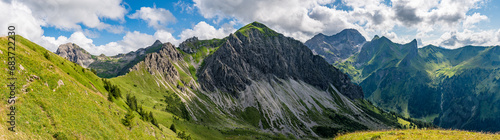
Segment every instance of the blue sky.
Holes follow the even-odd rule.
[[[328,35],[337,33],[346,28],[353,28],[359,30],[368,41],[375,35],[385,36],[397,43],[406,43],[414,39],[418,39],[419,47],[431,44],[449,48],[456,48],[468,45],[500,45],[500,31],[499,16],[500,1],[484,0],[368,0],[256,0],[249,1],[239,0],[189,0],[183,1],[173,0],[167,1],[145,0],[110,0],[106,1],[96,0],[75,1],[53,0],[48,2],[32,0],[2,0],[0,4],[0,18],[9,20],[0,21],[1,26],[15,25],[18,33],[51,51],[55,51],[60,44],[71,42],[75,43],[93,54],[115,55],[119,53],[124,53],[148,46],[158,39],[163,42],[171,42],[176,45],[189,37],[196,36],[201,39],[222,38],[251,22],[258,21],[283,34],[304,42],[316,34],[321,33]],[[6,28],[0,28],[0,35],[6,35]]]

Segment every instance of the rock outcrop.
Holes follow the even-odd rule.
[[[92,58],[92,55],[85,50],[81,48],[77,45],[73,43],[67,43],[59,46],[56,52],[56,54],[68,60],[78,64],[85,68],[86,68],[92,63],[96,60]]]
[[[164,43],[166,44],[162,44],[161,49],[156,53],[151,53],[146,56],[143,61],[139,63],[130,69],[130,71],[139,70],[140,70],[140,68],[143,63],[145,67],[148,72],[153,75],[158,74],[163,75],[169,82],[174,83],[177,81],[174,79],[178,79],[179,75],[173,63],[183,59],[181,55],[171,43]]]

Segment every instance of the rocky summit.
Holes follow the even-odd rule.
[[[251,84],[251,81],[268,81],[275,78],[300,80],[312,85],[322,90],[326,90],[332,85],[338,88],[340,92],[351,99],[359,99],[364,97],[360,87],[351,83],[347,75],[332,66],[321,57],[313,54],[308,48],[299,41],[293,39],[279,34],[260,23],[255,22],[244,27],[228,37],[225,43],[212,55],[206,58],[204,64],[200,69],[199,78],[200,83],[203,89],[210,91],[221,90],[225,92],[232,93],[237,96],[236,92],[243,91],[247,85]]]
[[[171,43],[164,43],[166,44],[161,44],[161,48],[157,53],[153,53],[147,54],[143,61],[142,61],[130,69],[130,71],[137,71],[141,69],[140,65],[141,66],[144,65],[146,69],[150,74],[154,75],[157,73],[164,76],[169,82],[176,82],[175,80],[179,79],[178,73],[174,66],[173,62],[176,62],[182,59],[181,55]]]
[[[353,29],[346,29],[334,35],[328,36],[321,33],[318,34],[313,37],[305,42],[305,45],[309,47],[313,52],[313,53],[321,56],[330,64],[334,63],[338,61],[342,61],[359,52],[363,44],[366,40],[357,30]]]
[[[92,55],[85,50],[81,48],[77,45],[73,43],[67,43],[59,46],[56,52],[56,54],[60,56],[78,64],[85,68],[86,68],[92,63],[96,60],[94,59],[93,59]]]

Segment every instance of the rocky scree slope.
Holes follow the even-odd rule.
[[[229,35],[226,42],[215,53],[204,60],[204,64],[200,69],[198,74],[200,83],[204,90],[211,91],[219,90],[224,92],[233,93],[245,90],[246,86],[250,85],[252,81],[268,81],[274,78],[283,79],[291,79],[303,81],[322,90],[326,90],[332,85],[336,87],[343,95],[352,99],[359,99],[364,97],[360,87],[350,82],[348,76],[329,64],[322,58],[312,53],[307,47],[300,42],[291,38],[286,37],[271,30],[262,24],[252,23],[249,27],[241,29],[234,34]],[[233,95],[238,97],[238,93]]]
[[[319,56],[315,55],[304,45],[298,41],[275,32],[262,24],[255,22],[240,29],[222,40],[225,42],[211,55],[204,59],[203,63],[197,71],[198,81],[204,94],[210,98],[222,112],[227,112],[233,116],[238,116],[252,112],[258,113],[256,119],[246,121],[261,129],[282,133],[290,133],[297,136],[324,136],[324,129],[331,134],[341,130],[346,131],[369,129],[380,129],[398,127],[390,119],[382,117],[382,113],[378,114],[366,108],[367,103],[362,102],[363,94],[360,87],[350,82],[349,77],[331,65]],[[230,112],[243,112],[238,114],[234,114]]]

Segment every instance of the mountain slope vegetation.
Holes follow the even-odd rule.
[[[8,132],[7,115],[1,115],[0,120],[2,121],[0,133],[1,139],[176,139],[176,134],[168,129],[155,126],[149,122],[143,121],[137,117],[129,119],[133,123],[129,126],[123,125],[122,121],[127,112],[127,108],[123,108],[107,100],[108,92],[104,87],[103,81],[91,71],[63,58],[20,36],[16,36],[16,74],[17,79],[16,84],[18,89],[16,95],[17,99],[14,105],[16,109],[16,132]],[[1,114],[8,114],[10,105],[6,101],[9,96],[7,92],[2,92],[0,110]],[[6,56],[8,43],[7,37],[0,37],[0,54]],[[7,83],[7,72],[2,72],[0,82]],[[7,68],[7,62],[3,60],[0,64],[2,68]]]
[[[497,126],[500,121],[498,108],[500,107],[498,89],[499,83],[497,79],[500,66],[499,53],[500,46],[483,47],[479,46],[467,46],[456,49],[447,49],[430,45],[419,49],[415,40],[407,44],[397,44],[384,37],[375,36],[371,41],[364,44],[360,52],[344,62],[335,64],[338,68],[347,73],[362,87],[366,98],[383,109],[403,114],[405,117],[418,118],[423,121],[430,122],[442,127],[481,131],[500,131]]]

